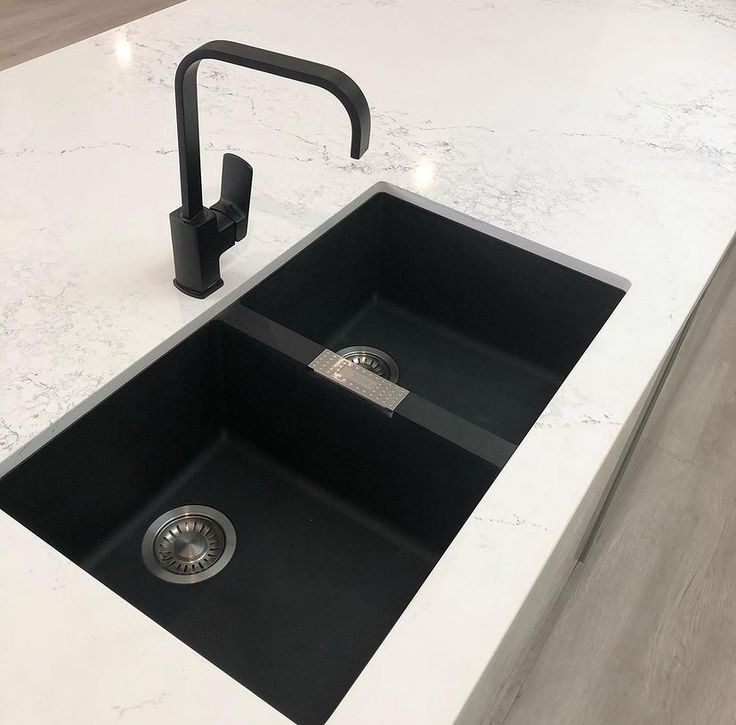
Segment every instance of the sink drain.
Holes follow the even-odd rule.
[[[233,555],[236,543],[235,529],[229,519],[218,511],[209,507],[188,505],[173,509],[161,515],[149,526],[142,540],[141,549],[143,561],[151,573],[168,582],[186,584],[197,583],[213,576],[223,569]]]
[[[337,354],[381,377],[395,383],[399,377],[399,370],[398,366],[394,360],[388,353],[372,347],[364,346],[353,346],[344,348],[338,351]]]

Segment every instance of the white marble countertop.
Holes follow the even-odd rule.
[[[0,73],[0,252],[4,279],[0,293],[0,474],[14,465],[237,294],[266,265],[378,180],[392,183],[629,279],[632,288],[475,511],[329,722],[334,725],[444,725],[475,722],[509,677],[504,669],[527,621],[533,623],[561,583],[643,394],[730,241],[736,223],[736,5],[728,0],[193,0]],[[4,514],[0,513],[0,546],[4,567],[0,596],[4,655],[0,660],[0,722],[11,724],[66,722],[95,724],[191,721],[267,725],[288,721]],[[200,69],[206,199],[216,199],[221,153],[230,148],[254,164],[255,177],[249,238],[223,257],[224,288],[204,302],[184,297],[173,288],[168,212],[179,205],[172,83],[176,63],[187,51],[214,37],[231,39],[325,62],[347,71],[363,88],[374,112],[371,148],[361,161],[348,159],[349,127],[341,105],[322,90],[206,61]]]

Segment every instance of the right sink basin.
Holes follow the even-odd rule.
[[[386,192],[378,192],[260,284],[241,301],[247,308],[329,349],[362,358],[365,368],[387,371],[400,386],[514,445],[520,442],[624,295],[623,280],[618,285],[571,267],[523,247],[525,240],[504,241]]]

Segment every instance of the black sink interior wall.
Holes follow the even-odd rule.
[[[378,294],[382,257],[386,194],[379,194],[358,208],[252,290],[243,300],[248,307],[298,333],[324,345],[337,329],[344,325]]]
[[[186,465],[195,454],[219,435],[220,425],[217,413],[220,386],[217,371],[217,346],[212,345],[212,330],[206,328],[190,338],[115,393],[0,480],[0,507],[74,561],[80,562],[91,556],[114,531],[135,515],[144,501],[152,497]]]
[[[371,301],[381,298],[485,345],[520,359],[557,377],[567,375],[625,294],[621,289],[383,192],[378,193],[250,292],[243,301],[249,308],[325,345]]]
[[[402,386],[514,445],[519,444],[625,293],[621,289],[388,194],[377,193],[243,297],[243,306],[334,351],[354,346],[368,346],[387,352],[398,364]]]

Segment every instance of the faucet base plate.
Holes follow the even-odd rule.
[[[189,296],[200,299],[204,299],[221,287],[222,287],[224,283],[221,277],[217,282],[202,292],[188,288],[182,285],[175,279],[173,281],[174,286],[180,291]]]

